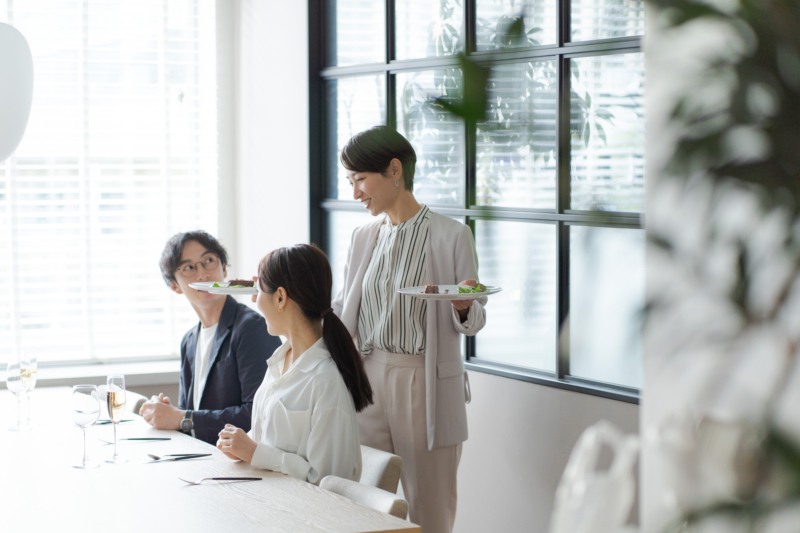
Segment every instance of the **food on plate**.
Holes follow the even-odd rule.
[[[458,289],[459,293],[463,294],[472,293],[480,293],[486,291],[486,286],[479,284],[475,287],[463,286],[459,286]]]
[[[438,285],[434,285],[426,284],[425,286],[424,293],[427,294],[439,294],[439,290]]]
[[[212,287],[215,288],[250,288],[254,287],[254,281],[242,280],[230,280],[227,285],[221,285],[217,282],[214,283]]]
[[[228,285],[229,288],[254,287],[254,280],[233,279],[235,280],[229,280]]]

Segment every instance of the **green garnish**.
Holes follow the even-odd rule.
[[[215,282],[212,287],[215,288],[250,288],[240,285],[234,285],[225,287],[221,286],[218,282]]]
[[[463,294],[474,293],[486,292],[486,288],[483,284],[479,284],[475,287],[467,287],[459,286],[458,289],[459,293]]]

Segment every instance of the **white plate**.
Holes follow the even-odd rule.
[[[195,290],[206,291],[212,294],[235,295],[254,295],[258,293],[257,287],[233,288],[229,288],[226,286],[228,282],[220,282],[221,287],[213,287],[215,282],[195,282],[188,285]]]
[[[495,294],[501,291],[502,287],[492,286],[487,286],[485,291],[478,293],[458,293],[458,285],[439,285],[439,294],[430,294],[424,293],[425,286],[409,287],[398,290],[400,294],[408,295],[426,299],[439,300],[468,300],[475,299]],[[450,291],[447,293],[444,291]]]

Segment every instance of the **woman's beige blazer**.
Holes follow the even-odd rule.
[[[467,439],[468,435],[465,403],[470,399],[461,351],[460,333],[473,336],[484,327],[486,297],[477,299],[470,309],[467,319],[463,324],[449,301],[428,300],[426,339],[426,412],[428,444],[429,449],[461,443]],[[467,279],[478,279],[478,261],[472,234],[467,226],[442,215],[431,212],[429,235],[425,248],[426,258],[426,283],[439,285],[454,284]],[[333,309],[347,327],[351,335],[356,339],[361,302],[363,281],[377,241],[379,229],[385,217],[380,218],[354,230],[351,240],[344,272],[344,286],[333,302]]]

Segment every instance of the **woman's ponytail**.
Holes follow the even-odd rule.
[[[369,405],[373,403],[373,394],[362,359],[346,327],[337,315],[330,309],[323,316],[323,339],[345,383],[353,398],[356,411],[360,412]]]
[[[324,342],[342,377],[344,382],[352,397],[357,413],[373,403],[373,394],[362,359],[346,327],[331,308],[332,275],[329,262],[324,252],[314,245],[301,244],[275,250],[263,258],[259,266],[259,282],[263,291],[272,294],[279,287],[283,287],[287,294],[301,309],[310,322],[322,319]]]

